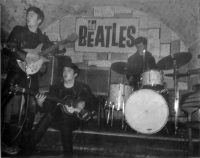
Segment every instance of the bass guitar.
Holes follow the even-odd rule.
[[[82,104],[82,101],[78,101],[77,99],[72,96],[66,96],[62,99],[60,99],[56,97],[51,96],[47,94],[46,97],[46,99],[57,103],[56,105],[60,106],[63,113],[69,115],[73,115],[77,117],[79,119],[86,122],[87,121],[88,121],[95,115],[96,115],[95,111],[90,111],[92,112],[87,111]],[[29,94],[35,96],[38,94],[38,91],[32,90],[34,89],[27,88],[23,88],[16,85],[11,85],[9,89],[10,92],[16,94]]]

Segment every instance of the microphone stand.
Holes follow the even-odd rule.
[[[22,115],[24,104],[23,95],[22,93],[21,99],[20,108],[18,121],[18,125],[20,125],[22,119]],[[26,116],[27,116],[29,101],[30,99],[28,94],[25,94],[24,98],[25,96],[25,106],[26,104],[25,109],[25,118],[23,119],[27,119]],[[28,89],[32,88],[31,87],[31,79],[28,73],[26,71],[26,77],[29,83],[28,84]]]
[[[178,120],[179,106],[179,92],[178,88],[177,75],[177,64],[175,59],[173,58],[174,75],[174,96],[175,96],[174,100],[174,104],[175,118],[175,135],[177,134],[178,124]]]
[[[146,50],[144,48],[143,52],[142,56],[143,54],[143,66],[142,73],[146,72],[145,71],[145,65],[146,67],[145,62],[145,56]]]
[[[128,70],[127,71],[127,66],[124,70],[122,82],[123,88],[122,101],[122,129],[124,129],[125,125],[125,76]]]
[[[146,62],[145,57],[146,51],[145,48],[142,52],[143,61],[141,62],[143,62],[142,67],[142,71],[141,75],[145,72],[145,65],[146,67],[145,62]],[[142,78],[142,77],[143,76],[140,76],[140,82]],[[141,87],[142,89],[142,86]]]

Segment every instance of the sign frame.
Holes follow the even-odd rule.
[[[139,33],[139,20],[141,20],[137,17],[129,18],[115,18],[87,17],[77,17],[75,26],[76,28],[75,30],[78,36],[78,38],[75,43],[75,51],[78,52],[96,52],[94,53],[101,52],[123,53],[132,53],[134,49],[135,50],[134,46],[134,42],[137,37],[138,37]]]

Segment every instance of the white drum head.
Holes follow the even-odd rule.
[[[161,130],[165,125],[168,119],[169,111],[168,106],[164,98],[159,94],[152,90],[146,89],[142,89],[133,93],[128,99],[126,103],[125,110],[125,114],[126,120],[130,127],[139,132],[145,134],[152,134],[157,132]]]
[[[154,70],[150,70],[145,72],[142,74],[142,83],[143,87],[145,85],[152,85],[150,86],[159,85],[163,85],[163,75],[160,71]]]
[[[116,110],[120,110],[124,107],[122,106],[125,105],[126,101],[130,95],[133,91],[133,88],[128,85],[120,84],[111,84],[110,89],[109,98],[108,102],[112,104],[111,105],[113,104]]]

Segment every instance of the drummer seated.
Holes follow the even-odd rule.
[[[144,37],[138,37],[135,41],[135,45],[137,50],[136,53],[135,53],[128,58],[127,67],[127,74],[126,76],[128,81],[131,86],[134,86],[135,89],[139,89],[139,88],[141,85],[140,80],[141,82],[141,79],[142,73],[147,71],[148,70],[157,69],[155,61],[155,59],[149,51],[147,51],[147,39]]]

